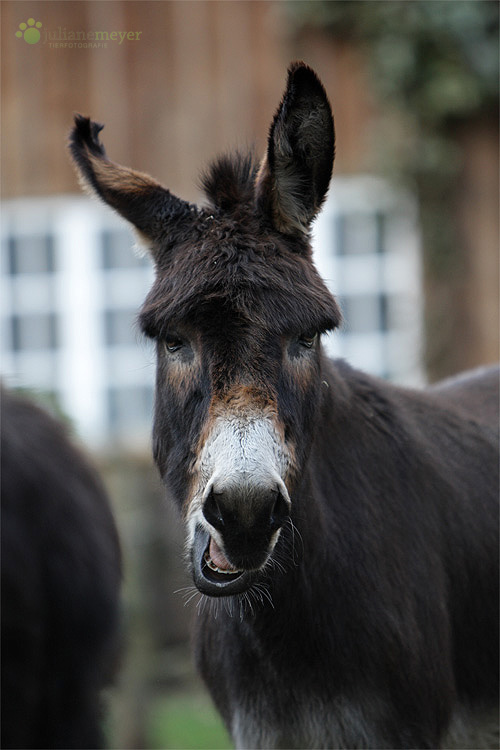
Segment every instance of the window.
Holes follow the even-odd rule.
[[[325,345],[329,355],[345,358],[353,365],[377,375],[409,384],[421,384],[424,379],[421,362],[422,292],[419,237],[415,202],[411,195],[393,189],[383,180],[366,177],[336,177],[332,182],[328,199],[314,227],[314,249],[317,266],[340,305],[344,321],[339,331],[326,338]]]
[[[110,439],[147,441],[150,431],[154,370],[151,352],[139,343],[140,339],[135,322],[137,312],[152,282],[152,266],[148,258],[140,258],[133,252],[134,238],[121,221],[107,209],[86,198],[63,198],[10,201],[3,204],[1,297],[2,375],[7,384],[55,393],[61,407],[85,439],[95,446],[109,443]]]

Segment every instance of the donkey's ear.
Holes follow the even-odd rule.
[[[155,255],[156,246],[170,234],[175,234],[174,225],[186,219],[195,207],[173,195],[148,175],[123,167],[108,160],[103,146],[99,140],[99,134],[104,126],[76,114],[74,127],[70,134],[69,147],[79,176],[84,188],[97,195],[125,218],[133,224],[151,247],[152,254]]]
[[[259,208],[270,215],[274,225],[278,230],[288,234],[307,233],[311,222],[319,211],[327,191],[333,166],[335,137],[332,112],[324,87],[313,70],[302,62],[295,62],[288,70],[287,88],[270,128],[267,153],[261,165],[256,184],[256,195]]]

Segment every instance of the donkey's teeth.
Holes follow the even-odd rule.
[[[209,547],[205,554],[205,561],[210,569],[217,573],[226,574],[234,574],[242,571],[240,571],[232,567],[222,551],[215,541],[211,538]]]
[[[211,570],[217,573],[225,575],[233,575],[240,572],[239,570],[231,568],[229,569],[223,569],[215,565],[206,552],[204,559],[207,565]]]

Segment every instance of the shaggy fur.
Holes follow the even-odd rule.
[[[161,207],[149,200],[150,187],[130,200],[130,172],[123,170],[123,194],[107,199],[107,167],[95,168],[96,141],[89,120],[77,120],[71,146],[81,175],[102,197],[155,241],[151,250],[157,278],[139,316],[144,333],[157,341],[158,360],[153,452],[168,492],[188,520],[188,554],[195,581],[201,592],[195,639],[198,666],[238,748],[444,748],[448,731],[465,738],[469,724],[475,733],[482,717],[496,711],[498,686],[498,371],[485,371],[420,393],[398,388],[323,357],[319,334],[340,324],[339,308],[313,266],[309,241],[310,224],[324,200],[334,156],[333,121],[325,91],[313,71],[301,63],[290,67],[287,88],[271,127],[267,153],[259,169],[240,157],[219,159],[203,180],[211,206],[196,210],[164,191]],[[278,466],[286,490],[273,509],[268,490],[259,499],[255,482],[266,480],[267,466]],[[259,430],[271,449],[254,473],[247,470],[255,456],[245,446]],[[226,575],[209,573],[214,556],[226,566]],[[217,464],[218,445],[232,460]],[[265,562],[256,571],[254,549]],[[237,482],[238,454],[245,468]]]
[[[2,428],[1,453],[2,462],[1,631],[2,660],[1,665],[1,745],[5,748],[102,748],[100,693],[115,671],[118,655],[119,627],[120,553],[116,531],[106,495],[99,479],[68,440],[64,430],[53,419],[28,402],[2,391],[1,406]]]

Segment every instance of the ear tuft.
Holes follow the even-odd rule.
[[[100,141],[98,136],[103,129],[105,125],[93,121],[89,118],[79,114],[75,114],[74,119],[74,126],[69,135],[69,148],[74,161],[77,168],[77,172],[83,189],[91,194],[95,192],[103,198],[102,192],[101,188],[96,179],[95,171],[92,166],[92,161],[91,157],[106,160],[106,153],[103,145]]]
[[[148,175],[119,165],[109,160],[98,136],[104,126],[81,115],[76,115],[69,139],[69,148],[79,176],[85,188],[96,194],[105,202],[133,224],[150,247],[155,260],[159,259],[159,250],[169,244],[169,239],[177,235],[181,226],[186,226],[192,222],[194,207],[173,195]]]
[[[77,113],[74,117],[75,126],[71,132],[70,137],[70,148],[74,156],[76,150],[77,154],[82,147],[87,147],[91,153],[101,156],[105,156],[105,151],[103,146],[98,137],[99,133],[103,130],[104,125],[93,121],[89,118]]]

